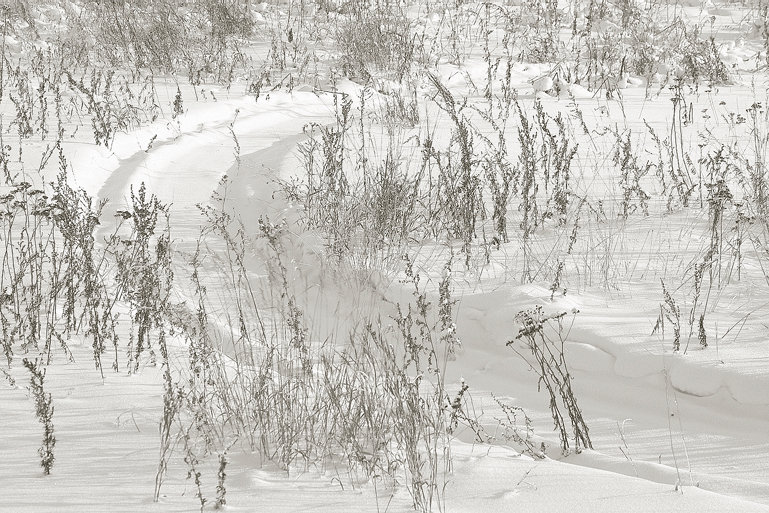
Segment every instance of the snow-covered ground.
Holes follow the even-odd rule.
[[[707,153],[723,142],[756,167],[744,173],[766,174],[767,84],[760,30],[744,26],[755,10],[729,3],[692,2],[675,5],[691,20],[712,17],[713,49],[731,72],[729,84],[669,87],[661,76],[621,74],[599,88],[568,83],[559,63],[511,62],[508,76],[496,67],[490,94],[515,89],[517,105],[503,129],[495,128],[483,114],[501,115],[484,92],[490,73],[479,32],[457,28],[467,49],[460,63],[443,57],[430,72],[412,78],[419,123],[388,124],[382,113],[400,85],[384,80],[368,88],[364,80],[315,75],[315,83],[254,94],[245,78],[226,86],[177,84],[183,111],[172,115],[177,81],[157,77],[161,115],[118,132],[109,146],[99,146],[71,115],[61,145],[71,183],[95,198],[109,200],[94,231],[97,245],[105,246],[140,182],[168,208],[175,280],[169,301],[193,310],[196,301],[188,280],[195,251],[204,253],[199,273],[211,305],[208,329],[219,331],[217,357],[233,367],[244,355],[233,334],[242,328],[230,315],[234,293],[224,262],[234,260],[226,240],[203,229],[202,207],[220,207],[234,218],[248,249],[241,262],[256,289],[254,303],[290,292],[303,313],[312,342],[342,347],[364,313],[393,325],[396,304],[408,305],[413,289],[398,258],[358,259],[353,239],[350,260],[341,264],[326,251],[324,231],[305,226],[303,206],[284,192],[285,184],[305,178],[310,127],[338,127],[340,98],[351,100],[347,161],[350,181],[364,180],[367,167],[355,164],[364,145],[372,165],[384,159],[389,145],[404,171],[418,173],[427,137],[435,148],[454,148],[459,136],[434,79],[462,105],[462,119],[474,127],[477,165],[493,150],[497,135],[506,140],[509,161],[517,166],[522,118],[534,119],[537,103],[553,124],[559,113],[576,151],[571,169],[570,205],[561,224],[554,217],[524,236],[520,187],[509,204],[508,241],[487,242],[495,232],[489,215],[468,257],[461,242],[443,236],[407,241],[392,250],[409,254],[431,301],[439,303],[439,283],[451,259],[452,317],[461,346],[442,372],[452,398],[463,382],[470,386],[465,408],[476,423],[462,424],[449,435],[451,460],[441,460],[434,511],[600,511],[769,512],[769,244],[764,205],[753,204],[760,186],[725,172],[725,182],[733,190],[718,224],[713,222],[715,200],[702,185],[683,206],[664,171],[650,167],[631,191],[613,160],[618,134],[628,134],[639,160],[659,161],[651,130],[674,141],[691,160],[677,164],[702,182]],[[54,404],[55,462],[50,475],[42,475],[38,453],[43,428],[36,418],[30,375],[20,359],[36,357],[35,348],[17,349],[4,371],[0,402],[0,511],[178,512],[214,509],[218,462],[215,456],[196,462],[202,484],[199,492],[177,437],[158,501],[154,502],[164,411],[164,365],[144,355],[136,372],[95,370],[90,337],[82,330],[67,340],[71,358],[55,351],[45,370],[45,389]],[[225,511],[410,511],[414,505],[407,485],[378,478],[367,479],[335,463],[283,467],[258,452],[236,445],[227,453]],[[548,396],[519,334],[520,313],[537,307],[548,313],[565,313],[559,340],[593,448],[564,453],[553,425]],[[5,121],[2,135],[25,151],[11,166],[22,178],[40,186],[54,180],[58,163],[37,166],[52,142],[36,136],[22,141]],[[266,219],[285,226],[282,259],[289,281],[282,291],[273,288],[270,257],[258,243]],[[530,420],[530,452],[504,436],[503,403],[522,409]],[[455,19],[485,6],[459,2],[443,16],[422,16],[423,6],[411,6],[415,21],[447,31]],[[188,339],[180,332],[168,336],[169,368],[181,371],[174,379],[187,380]],[[275,24],[294,2],[256,5],[257,18]],[[127,306],[120,302],[118,333],[123,341],[134,338]],[[15,102],[0,99],[4,115],[13,119]],[[679,322],[681,349],[673,348],[674,323]],[[265,41],[255,42],[255,55],[264,57]],[[628,217],[621,214],[628,199],[635,209]],[[638,198],[639,188],[649,194],[645,207]],[[488,32],[500,42],[500,28]],[[317,56],[328,50],[317,42]]]

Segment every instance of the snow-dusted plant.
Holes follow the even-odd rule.
[[[148,195],[143,182],[137,191],[131,190],[131,205],[130,210],[122,212],[125,218],[130,219],[131,234],[119,238],[119,246],[116,251],[117,277],[117,287],[121,296],[131,306],[132,333],[127,350],[129,370],[138,371],[142,354],[146,349],[155,358],[151,342],[154,329],[164,330],[163,316],[167,307],[172,281],[170,238],[168,231],[167,207],[160,202],[154,195]],[[135,328],[136,338],[132,335]]]
[[[352,7],[349,11],[338,17],[335,33],[338,46],[341,53],[341,67],[346,75],[368,78],[382,73],[396,80],[400,81],[408,75],[414,63],[420,59],[421,39],[412,22],[397,2],[374,0],[351,3]]]
[[[529,364],[539,377],[539,386],[544,386],[550,397],[549,405],[555,428],[559,432],[562,452],[567,455],[571,449],[571,440],[574,441],[576,453],[586,448],[593,449],[588,427],[571,386],[572,378],[565,355],[564,345],[568,330],[564,323],[567,312],[561,312],[553,314],[545,314],[541,306],[519,313],[516,318],[521,325],[515,339],[507,342],[507,346],[511,348]],[[520,351],[515,347],[522,342],[528,351]],[[572,315],[576,315],[577,311],[573,310]]]
[[[39,422],[43,425],[44,431],[41,445],[38,451],[40,458],[40,463],[43,468],[44,474],[49,475],[51,471],[55,459],[53,451],[56,443],[56,438],[54,434],[54,427],[52,422],[54,411],[51,394],[46,392],[44,388],[45,368],[40,359],[37,359],[33,362],[26,358],[22,361],[24,365],[30,373],[31,392],[35,402],[35,414]]]

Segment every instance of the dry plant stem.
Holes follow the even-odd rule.
[[[37,419],[43,426],[44,430],[42,443],[38,451],[39,455],[41,459],[40,463],[43,469],[45,475],[50,475],[54,461],[54,454],[53,450],[56,443],[56,439],[54,435],[54,427],[52,422],[54,410],[50,393],[45,393],[44,386],[45,369],[40,360],[38,359],[33,362],[25,358],[23,363],[30,373],[31,391],[35,400],[35,411]]]
[[[589,431],[571,387],[571,379],[564,353],[564,341],[562,320],[568,313],[545,315],[540,306],[533,310],[521,312],[517,316],[523,325],[515,339],[506,344],[528,362],[539,376],[539,386],[544,385],[550,397],[550,408],[555,427],[559,432],[562,452],[567,455],[570,451],[570,438],[567,429],[566,417],[568,416],[575,445],[575,449],[578,453],[584,448],[592,448]],[[520,339],[524,339],[534,361],[530,360],[512,346]],[[552,340],[545,330],[553,323],[557,324],[557,340]],[[563,407],[566,411],[565,417],[560,408]]]

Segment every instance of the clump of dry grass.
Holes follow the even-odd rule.
[[[54,434],[54,426],[52,421],[54,412],[51,395],[50,393],[46,393],[44,388],[45,366],[39,359],[33,362],[25,358],[23,363],[30,373],[31,392],[35,400],[35,411],[37,419],[43,426],[44,430],[42,442],[41,446],[38,451],[43,469],[45,475],[49,475],[51,471],[55,459],[53,451],[56,443],[56,438]]]
[[[569,454],[572,439],[574,440],[576,453],[585,448],[593,449],[589,435],[589,431],[571,386],[571,376],[565,356],[564,342],[568,332],[563,323],[567,312],[548,315],[543,312],[540,306],[532,310],[519,312],[517,319],[522,325],[515,339],[507,342],[507,346],[512,347],[535,371],[539,377],[539,383],[545,387],[550,397],[549,405],[555,426],[560,435],[561,447],[564,454]],[[514,348],[518,340],[523,340],[531,358]],[[568,436],[567,419],[571,427],[572,437]]]
[[[86,2],[76,16],[73,12],[68,19],[70,43],[82,49],[80,53],[85,61],[137,70],[146,69],[169,73],[184,72],[192,84],[200,84],[202,79],[212,76],[218,81],[229,82],[233,77],[233,68],[243,59],[238,47],[239,40],[250,35],[255,24],[248,6],[231,0],[217,1],[196,0],[191,6],[177,0],[165,0],[158,2],[134,0],[127,3]]]
[[[350,8],[337,18],[336,38],[341,57],[341,66],[345,75],[361,76],[366,79],[383,73],[399,81],[410,74],[412,66],[420,60],[422,41],[413,23],[397,3],[384,0],[369,1],[350,3]]]
[[[118,237],[114,242],[117,247],[115,255],[117,289],[122,300],[129,304],[132,322],[131,336],[127,348],[129,370],[137,371],[143,351],[149,351],[152,360],[157,359],[151,344],[152,331],[164,328],[164,319],[173,280],[168,215],[168,209],[153,195],[148,196],[143,182],[137,191],[131,190],[131,209],[122,213],[131,221],[131,232],[129,236]]]
[[[448,464],[452,408],[445,381],[445,371],[458,346],[453,319],[449,266],[440,284],[437,306],[432,305],[417,273],[406,259],[406,279],[413,290],[413,300],[398,305],[392,324],[363,310],[356,312],[351,331],[328,338],[302,308],[304,300],[293,287],[296,271],[286,261],[287,232],[267,219],[260,220],[261,238],[249,241],[229,216],[209,209],[205,212],[212,224],[204,239],[210,244],[216,239],[226,246],[224,272],[213,275],[199,253],[193,260],[192,286],[198,303],[197,312],[178,324],[190,347],[188,368],[177,368],[173,394],[168,394],[166,414],[181,423],[190,471],[198,484],[203,478],[196,469],[207,456],[221,453],[234,442],[258,452],[264,460],[276,462],[285,472],[343,464],[348,475],[406,484],[417,510],[429,511],[439,503],[443,488],[443,465]],[[255,247],[265,252],[269,281],[261,284],[244,265],[243,256]],[[205,280],[224,279],[233,297],[212,302],[205,292]]]

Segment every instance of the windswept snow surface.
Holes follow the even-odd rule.
[[[712,299],[708,316],[709,347],[700,348],[696,337],[682,336],[687,352],[671,350],[670,332],[652,334],[662,299],[660,280],[671,281],[701,257],[708,221],[684,210],[667,215],[659,204],[650,216],[601,226],[585,221],[586,245],[605,251],[605,260],[592,260],[587,251],[569,254],[574,269],[568,290],[551,291],[547,279],[521,285],[521,240],[514,238],[493,252],[488,265],[454,269],[457,331],[463,345],[446,378],[454,389],[465,379],[482,424],[493,430],[502,413],[492,395],[524,409],[532,420],[535,442],[546,449],[546,459],[531,458],[500,442],[494,446],[476,443],[470,430],[459,431],[452,446],[453,466],[445,475],[445,512],[750,512],[769,511],[769,289],[763,273],[767,255],[746,250],[740,280]],[[305,125],[334,123],[333,93],[304,87],[291,92],[274,91],[255,98],[239,86],[198,97],[183,86],[185,112],[118,135],[109,149],[75,139],[63,145],[75,183],[96,197],[110,200],[98,236],[102,239],[114,231],[114,216],[140,182],[170,207],[178,270],[184,273],[202,225],[199,207],[211,204],[214,192],[238,215],[248,236],[257,235],[260,216],[286,220],[291,234],[290,261],[306,273],[307,307],[312,307],[318,329],[337,330],[362,296],[325,270],[322,236],[300,230],[298,209],[278,193],[277,179],[287,180],[304,172],[297,145],[306,140]],[[161,368],[148,365],[133,375],[95,372],[87,338],[70,340],[74,363],[59,358],[47,369],[46,386],[55,406],[56,459],[53,475],[43,477],[37,457],[41,428],[36,419],[26,371],[19,365],[10,371],[16,385],[0,388],[0,512],[186,512],[200,509],[183,461],[172,460],[159,503],[151,501],[158,461],[158,423],[163,411]],[[411,511],[411,498],[404,488],[384,489],[324,470],[283,472],[251,454],[232,454],[227,471],[227,511]],[[564,347],[577,397],[589,427],[594,449],[562,457],[544,391],[538,391],[537,375],[516,352],[517,313],[537,306],[548,312],[579,312],[565,317]],[[515,63],[511,81],[527,110],[539,98],[547,112],[569,114],[578,105],[591,129],[614,124],[644,135],[647,123],[664,131],[669,127],[670,95],[666,90],[650,98],[637,77],[618,77],[621,100],[598,95],[577,84],[564,84],[560,97],[552,92],[551,66]],[[767,84],[744,82],[691,94],[697,125],[712,128],[715,137],[727,137],[729,127],[721,119],[730,111],[745,111]],[[437,73],[451,92],[480,103],[486,66],[478,56],[460,66],[441,61]],[[577,153],[580,194],[617,199],[619,192],[610,157],[598,162]],[[457,244],[419,247],[415,265],[433,286]],[[434,125],[435,141],[448,141],[452,127],[431,102],[436,93],[425,85],[420,91],[420,107]],[[411,294],[395,277],[378,283],[373,275],[376,294],[394,302]],[[726,63],[740,64],[751,52],[737,41],[725,40],[717,49]],[[340,80],[336,89],[355,100],[364,88],[352,81]],[[555,233],[540,234],[531,244],[544,255]],[[182,360],[187,348],[174,340],[171,360]],[[711,16],[730,19],[730,9],[706,6]],[[225,295],[221,284],[207,283],[209,296]],[[203,482],[208,497],[215,496],[215,479]],[[371,103],[383,101],[384,93],[366,90]],[[588,133],[580,140],[581,148],[597,144]],[[216,476],[215,462],[206,462],[205,476]],[[371,137],[384,139],[384,129],[378,125]],[[262,272],[255,256],[252,271]],[[383,319],[393,313],[382,305]],[[176,291],[175,301],[189,300]],[[416,152],[403,159],[420,159]]]
[[[724,337],[718,350],[671,354],[651,332],[650,320],[658,307],[654,290],[605,295],[585,290],[550,299],[551,291],[540,285],[515,285],[502,270],[479,284],[460,285],[457,324],[463,348],[449,379],[471,382],[476,407],[490,418],[497,414],[490,392],[525,408],[532,418],[536,435],[549,447],[553,459],[536,460],[503,446],[482,446],[461,434],[454,446],[454,471],[447,475],[446,511],[692,511],[769,511],[769,370],[765,338]],[[38,429],[24,385],[25,377],[19,373],[17,389],[3,391],[0,446],[3,511],[190,511],[196,508],[193,487],[178,468],[171,468],[160,503],[151,503],[157,459],[157,422],[163,408],[159,369],[149,367],[133,376],[108,374],[104,382],[91,368],[87,347],[74,347],[75,364],[52,366],[45,377],[56,406],[56,466],[53,476],[42,478],[36,459]],[[333,113],[327,96],[301,93],[273,93],[269,99],[244,97],[193,106],[182,118],[121,135],[110,152],[82,146],[69,148],[76,182],[102,197],[125,198],[131,186],[142,182],[163,200],[172,204],[173,234],[183,247],[194,239],[200,223],[194,205],[206,202],[226,173],[233,181],[230,200],[249,227],[261,214],[290,215],[290,207],[273,198],[274,178],[297,171],[296,146],[306,122],[330,122]],[[514,314],[538,304],[553,311],[579,309],[565,343],[578,397],[591,427],[595,450],[560,459],[544,396],[537,392],[536,379],[523,361],[505,345],[515,331]],[[244,455],[234,456],[229,467],[228,511],[409,511],[410,499],[403,490],[381,491],[368,484],[352,490],[333,476],[311,473],[288,476]],[[231,125],[241,147],[237,166]],[[149,152],[144,151],[154,133],[160,133]]]

